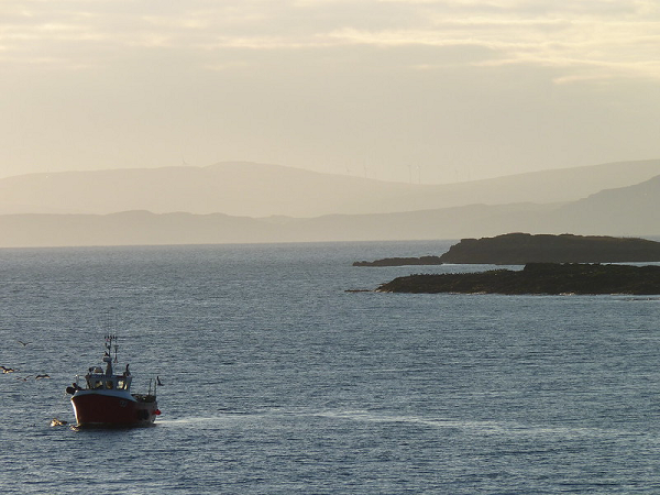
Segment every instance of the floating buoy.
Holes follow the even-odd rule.
[[[161,411],[158,409],[157,408],[154,412],[154,414],[158,416],[161,415]]]

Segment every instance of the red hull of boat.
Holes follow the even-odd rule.
[[[159,413],[155,399],[148,402],[131,400],[124,397],[93,393],[89,394],[74,395],[71,400],[73,405],[78,427],[143,427],[153,425],[156,417]]]

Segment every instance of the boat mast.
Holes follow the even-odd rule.
[[[113,373],[111,351],[112,353],[112,343],[118,338],[114,335],[105,335],[105,342],[106,350],[103,358],[103,362],[107,363],[106,370],[106,375],[112,375]],[[117,362],[117,346],[115,343],[115,362]]]

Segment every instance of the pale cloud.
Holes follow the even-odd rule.
[[[179,164],[184,153],[186,162],[203,165],[226,159],[245,159],[344,172],[349,168],[381,168],[379,178],[408,178],[407,160],[428,164],[427,176],[430,181],[432,163],[454,171],[468,166],[472,172],[451,178],[489,176],[556,165],[570,166],[610,160],[660,156],[657,140],[657,115],[660,110],[660,2],[654,0],[272,0],[0,0],[0,92],[13,95],[1,103],[0,133],[7,138],[0,152],[0,163],[21,173],[39,165],[40,169]],[[445,180],[439,166],[434,180]]]
[[[398,46],[480,46],[497,53],[497,61],[490,57],[482,63],[491,66],[513,64],[581,68],[587,78],[599,75],[660,78],[657,62],[659,58],[660,8],[655,0],[580,0],[568,2],[505,0],[301,0],[282,2],[261,0],[223,1],[190,0],[186,2],[115,0],[4,0],[0,5],[0,62],[30,64],[52,58],[73,67],[111,63],[123,57],[121,50],[136,47],[183,50],[200,59],[200,66],[225,66],[227,60],[213,60],[213,51],[235,47],[266,51],[365,45],[383,48]],[[481,63],[470,59],[467,64]],[[574,80],[568,73],[565,80]]]

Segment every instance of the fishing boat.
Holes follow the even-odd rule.
[[[154,424],[156,417],[161,414],[157,404],[156,390],[159,379],[151,380],[147,394],[131,394],[132,376],[127,363],[122,373],[116,373],[113,368],[112,350],[114,345],[114,364],[118,363],[116,337],[108,334],[105,338],[105,351],[102,361],[105,365],[105,369],[100,365],[90,367],[85,375],[77,375],[72,385],[66,388],[66,392],[70,394],[78,428],[111,428],[116,427],[125,428],[150,426]]]

